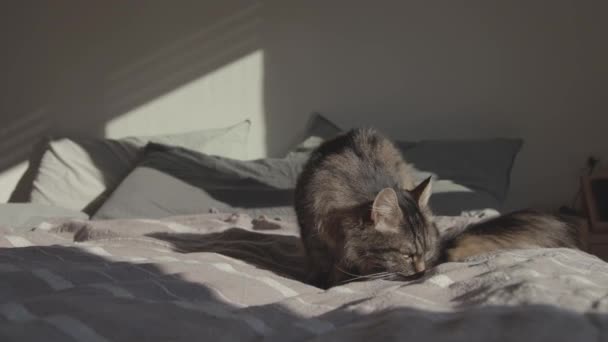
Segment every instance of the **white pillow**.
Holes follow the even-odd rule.
[[[131,137],[118,140],[108,139],[72,139],[64,138],[52,141],[48,145],[42,157],[38,171],[33,181],[29,202],[57,206],[92,213],[131,170],[136,164],[139,154],[148,142],[154,142],[182,147],[208,154],[237,159],[246,159],[247,141],[251,121],[246,120],[233,126],[224,128],[204,130],[172,135],[139,137]]]

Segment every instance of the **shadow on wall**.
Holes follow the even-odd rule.
[[[605,97],[606,90],[608,45],[602,44],[607,26],[599,13],[605,13],[607,2],[539,1],[530,3],[474,1],[467,2],[387,1],[371,6],[365,1],[335,0],[316,7],[305,1],[274,3],[265,9],[273,20],[271,29],[264,33],[267,41],[265,48],[264,108],[267,115],[268,147],[271,155],[281,155],[287,146],[297,141],[310,111],[318,111],[345,129],[363,125],[374,125],[392,136],[403,140],[502,137],[523,137],[525,144],[514,169],[512,191],[509,197],[510,207],[540,206],[546,209],[555,209],[574,194],[578,185],[579,170],[588,154],[606,155],[604,132],[608,119]]]
[[[9,168],[18,163],[28,159],[34,143],[46,134],[49,126],[49,121],[44,109],[40,109],[19,117],[12,121],[5,123],[3,122],[0,128],[0,172]]]
[[[509,136],[520,133],[519,110],[512,110],[514,100],[529,96],[517,79],[525,68],[536,69],[535,54],[528,57],[529,66],[521,62],[522,55],[532,52],[535,37],[522,41],[518,37],[525,34],[525,29],[505,31],[509,20],[522,17],[515,5],[499,5],[476,1],[476,6],[464,6],[458,3],[443,2],[439,5],[421,1],[385,2],[375,7],[359,1],[336,0],[323,6],[310,6],[305,2],[275,4],[266,8],[269,17],[275,18],[272,29],[265,33],[265,107],[268,131],[277,133],[269,136],[268,146],[272,154],[281,154],[287,142],[295,143],[294,131],[283,128],[303,126],[310,112],[315,109],[346,129],[361,125],[374,125],[392,136],[405,140]]]
[[[180,2],[180,6],[167,1],[148,1],[143,7],[141,3],[120,1],[89,3],[63,0],[58,2],[13,2],[2,11],[1,20],[11,30],[4,30],[0,37],[3,44],[11,54],[3,54],[0,61],[4,71],[0,86],[4,93],[0,106],[2,122],[0,129],[0,173],[28,159],[32,150],[36,152],[31,164],[36,165],[41,153],[32,147],[44,136],[101,137],[105,135],[108,122],[171,91],[200,78],[259,49],[258,29],[260,2],[236,0],[190,1]],[[191,129],[207,128],[205,119],[191,125]]]
[[[131,262],[110,260],[77,248],[58,246],[37,246],[17,248],[0,248],[0,255],[4,261],[3,292],[11,293],[0,307],[0,335],[3,340],[18,340],[151,341],[169,340],[176,341],[206,340],[223,341],[308,341],[312,339],[339,341],[358,341],[402,339],[443,340],[491,340],[497,337],[515,341],[523,335],[532,340],[573,341],[592,339],[588,334],[598,330],[589,323],[606,321],[606,315],[591,313],[583,315],[545,305],[469,307],[457,312],[439,312],[406,307],[394,307],[367,314],[369,300],[357,296],[341,305],[331,303],[311,304],[305,301],[310,292],[299,294],[275,281],[273,287],[255,277],[239,277],[240,281],[221,288],[217,277],[236,277],[208,264],[191,265],[182,261],[187,254],[175,254],[158,262]],[[554,328],[556,322],[579,328],[568,330]],[[247,265],[221,263],[234,270]],[[264,289],[265,296],[256,296],[255,289]],[[284,294],[287,289],[294,294]]]

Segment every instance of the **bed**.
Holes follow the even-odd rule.
[[[293,217],[256,219],[244,214],[221,214],[217,213],[166,218],[88,221],[42,222],[32,230],[1,228],[0,269],[2,273],[0,316],[0,335],[3,341],[96,341],[185,340],[251,341],[260,340],[293,341],[322,340],[348,341],[421,339],[425,341],[461,340],[602,341],[608,328],[608,264],[583,252],[565,249],[543,249],[512,251],[478,257],[463,263],[445,263],[433,269],[421,279],[409,282],[383,281],[353,282],[324,291],[301,282],[303,258]],[[438,223],[443,229],[476,221],[475,217],[439,217]]]
[[[608,263],[584,252],[570,249],[534,249],[497,252],[476,257],[460,263],[443,263],[411,282],[378,280],[353,282],[323,290],[304,283],[304,258],[290,201],[293,182],[309,150],[336,130],[326,119],[315,117],[310,135],[283,158],[249,161],[235,154],[242,135],[231,132],[232,147],[222,141],[207,144],[223,134],[216,132],[202,144],[199,135],[191,135],[185,147],[173,138],[104,142],[105,157],[79,171],[72,165],[69,172],[78,172],[78,178],[66,175],[66,171],[51,170],[71,161],[61,152],[64,145],[56,144],[34,181],[36,190],[28,203],[0,205],[0,340],[5,341],[238,341],[326,341],[406,340],[441,341],[598,341],[608,339]],[[509,172],[521,142],[496,138],[491,141],[442,144],[436,141],[421,143],[398,142],[408,160],[413,160],[420,179],[433,174],[436,183],[435,222],[443,233],[497,215],[508,189]],[[71,140],[69,147],[80,167],[83,162]],[[459,171],[450,158],[467,159]],[[118,155],[124,163],[118,171],[112,158]],[[79,189],[82,179],[96,186]]]

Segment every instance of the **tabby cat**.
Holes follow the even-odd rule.
[[[395,146],[384,136],[369,127],[353,130],[324,143],[313,152],[299,177],[295,191],[295,206],[302,239],[307,255],[309,267],[309,283],[325,288],[350,280],[378,278],[392,279],[422,273],[439,258],[439,232],[431,221],[428,203],[431,192],[430,178],[415,186],[410,169]]]

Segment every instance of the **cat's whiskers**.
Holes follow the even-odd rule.
[[[368,280],[381,279],[394,275],[394,273],[392,272],[381,272],[364,275],[360,275],[354,274],[344,270],[338,266],[335,266],[336,269],[341,272],[347,275],[351,276],[351,278],[345,280],[340,283],[344,284],[358,280],[363,279],[370,279]]]
[[[340,284],[346,284],[360,280],[372,280],[376,278],[371,278],[367,276],[358,276],[360,277],[355,277],[346,279],[340,282]]]
[[[377,280],[391,280],[396,279],[395,276],[399,274],[392,272],[386,272],[386,274],[379,275],[372,278],[370,279]]]
[[[335,265],[335,268],[341,272],[348,275],[356,277],[359,277],[363,275],[359,275],[348,272],[339,267],[340,266]]]

